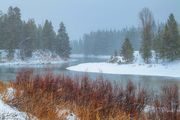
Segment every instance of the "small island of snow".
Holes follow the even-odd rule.
[[[180,61],[178,61],[159,63],[152,62],[151,64],[145,64],[140,56],[138,51],[137,50],[134,54],[135,60],[132,64],[127,64],[109,63],[104,62],[96,63],[85,63],[74,66],[68,67],[67,69],[69,70],[83,72],[89,72],[100,73],[115,74],[132,75],[136,75],[153,76],[159,76],[176,77],[180,77]]]

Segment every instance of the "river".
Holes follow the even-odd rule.
[[[85,73],[84,72],[80,72],[70,71],[66,69],[66,68],[70,66],[75,65],[82,63],[93,62],[102,62],[106,61],[106,59],[100,58],[87,58],[77,57],[72,59],[75,59],[68,62],[60,64],[48,65],[41,65],[23,66],[16,66],[12,67],[8,66],[0,66],[0,80],[7,82],[11,80],[15,80],[16,76],[17,73],[22,70],[27,69],[32,69],[35,73],[40,74],[46,73],[46,72],[50,71],[54,73],[55,74],[63,74],[71,76],[81,75],[85,75]],[[153,89],[157,89],[161,88],[162,85],[167,84],[177,84],[180,88],[180,78],[165,77],[149,76],[130,75],[119,75],[111,74],[93,73],[88,73],[89,76],[93,79],[94,79],[97,77],[102,76],[106,79],[113,82],[116,81],[116,83],[120,83],[120,84],[124,85],[130,80],[134,82],[135,84],[139,84],[147,88]]]

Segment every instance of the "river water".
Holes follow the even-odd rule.
[[[52,65],[40,65],[22,66],[0,66],[0,80],[2,80],[5,82],[7,82],[11,80],[15,80],[16,76],[17,73],[22,70],[27,69],[31,69],[35,72],[33,73],[41,74],[45,73],[49,71],[53,72],[55,74],[63,74],[71,76],[83,75],[87,74],[87,73],[81,72],[70,71],[66,69],[66,68],[70,66],[75,65],[82,63],[93,62],[102,62],[106,61],[106,59],[100,58],[84,58],[80,57],[82,58],[72,58],[75,60],[70,60],[70,61],[65,63]],[[130,80],[136,84],[139,84],[147,88],[153,89],[157,89],[161,88],[162,85],[169,84],[177,84],[180,88],[180,78],[165,77],[149,76],[130,75],[119,75],[111,74],[93,73],[88,73],[89,74],[87,75],[93,79],[96,79],[96,77],[102,76],[106,79],[113,82],[116,81],[116,83],[120,83],[118,84],[124,85]]]

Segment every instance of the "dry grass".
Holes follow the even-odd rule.
[[[7,86],[7,84],[3,83],[5,82],[0,81],[0,94],[1,94],[6,90]]]
[[[84,120],[107,120],[118,119],[137,118],[141,116],[141,113],[147,101],[147,96],[146,91],[142,88],[138,89],[134,86],[132,82],[129,82],[127,86],[123,88],[117,85],[115,85],[103,79],[102,77],[95,80],[91,80],[88,76],[72,78],[67,76],[62,75],[56,76],[50,73],[43,76],[34,76],[32,71],[24,71],[26,72],[21,72],[17,75],[16,82],[12,83],[14,88],[16,89],[15,98],[8,103],[11,104],[21,110],[31,114],[43,120],[47,119],[48,120],[54,120],[58,119],[58,109],[67,109],[71,111],[77,115],[79,119]]]
[[[62,113],[63,110],[68,110],[71,112],[75,113],[80,120],[144,120],[166,120],[165,118],[169,118],[167,120],[178,120],[179,116],[177,109],[179,104],[178,91],[178,86],[166,86],[161,90],[163,91],[160,96],[156,97],[151,97],[148,93],[144,88],[139,86],[135,86],[131,81],[124,87],[117,84],[113,84],[109,81],[105,80],[101,77],[95,80],[91,80],[88,76],[78,77],[73,78],[66,76],[62,75],[56,76],[51,73],[41,76],[38,75],[34,76],[32,71],[25,71],[18,74],[15,82],[12,82],[12,87],[16,89],[15,97],[8,103],[14,106],[21,110],[31,114],[35,116],[41,120],[52,120],[65,119],[67,113]],[[155,112],[144,113],[144,107],[151,102],[155,107]],[[174,111],[168,113],[164,111],[161,111],[158,109],[163,107],[166,106],[170,111],[172,110]],[[177,106],[169,109],[169,103],[170,101],[173,105],[175,102]]]

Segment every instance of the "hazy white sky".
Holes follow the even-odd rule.
[[[9,6],[17,6],[21,9],[22,17],[25,21],[29,18],[34,18],[37,23],[43,24],[45,19],[51,20],[54,26],[55,30],[57,30],[61,21],[63,21],[65,24],[71,40],[78,39],[85,33],[87,33],[93,30],[94,31],[100,29],[120,29],[124,27],[138,26],[139,22],[138,15],[139,12],[142,8],[147,7],[151,9],[157,22],[165,22],[171,12],[175,15],[177,21],[180,23],[180,0],[0,0],[0,10],[6,12]]]

